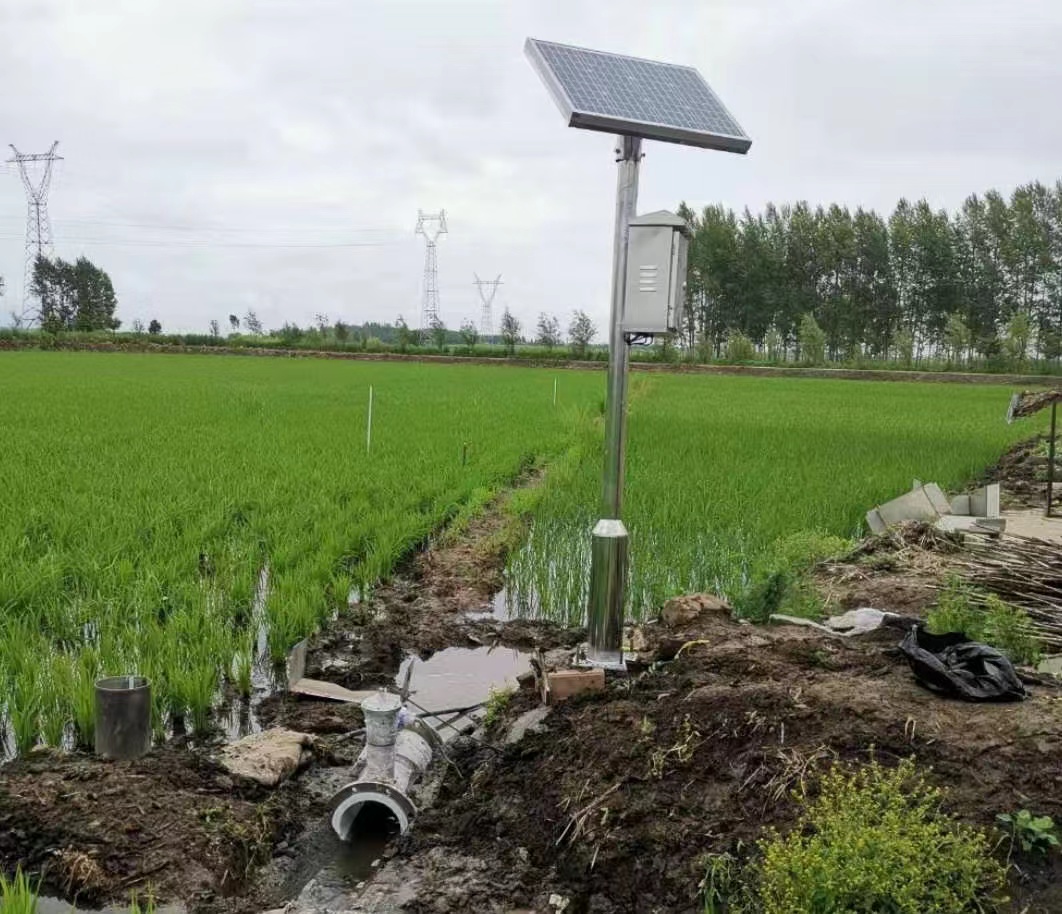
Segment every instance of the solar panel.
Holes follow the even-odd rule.
[[[568,121],[569,126],[734,152],[746,153],[752,142],[696,69],[574,47],[528,38],[525,51]]]

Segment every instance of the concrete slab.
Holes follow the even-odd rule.
[[[916,521],[935,522],[940,516],[940,512],[936,509],[924,487],[907,493],[881,505],[877,506],[877,510],[882,520],[889,526],[906,521]]]
[[[961,494],[953,497],[950,503],[952,514],[961,515],[971,515],[970,498],[969,494]]]
[[[952,513],[951,504],[938,485],[932,482],[926,484],[922,487],[937,513],[943,516]]]
[[[940,518],[934,525],[939,529],[951,532],[960,532],[987,535],[997,535],[1003,532],[1007,526],[1007,521],[1002,518],[991,518],[952,514]]]
[[[970,515],[982,517],[1000,517],[1000,485],[994,483],[976,490],[970,494]]]
[[[883,519],[879,511],[875,508],[866,513],[866,519],[868,527],[873,534],[880,534],[886,532],[888,526]]]
[[[1049,674],[1058,677],[1062,677],[1062,655],[1056,655],[1043,659],[1037,668],[1038,672]]]
[[[1045,517],[1042,509],[1023,509],[1004,512],[1003,516],[1007,522],[1007,532],[1019,536],[1039,539],[1062,544],[1062,517]]]

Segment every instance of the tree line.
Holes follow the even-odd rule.
[[[901,200],[887,219],[873,210],[836,205],[812,207],[807,202],[767,207],[759,215],[710,204],[697,214],[683,203],[679,211],[691,228],[686,320],[681,335],[682,345],[703,359],[742,355],[772,359],[855,361],[867,356],[903,362],[929,357],[961,364],[972,358],[1015,364],[1031,356],[1056,362],[1062,355],[1062,180],[1051,187],[1035,182],[1018,187],[1008,199],[996,191],[970,196],[956,213],[933,209],[927,202]]]

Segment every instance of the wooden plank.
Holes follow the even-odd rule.
[[[358,703],[375,694],[375,690],[367,691],[352,691],[333,683],[306,678],[302,678],[289,683],[289,691],[298,694],[319,698],[344,702]]]

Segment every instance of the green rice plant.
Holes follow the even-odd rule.
[[[87,650],[79,657],[71,685],[71,705],[77,746],[87,749],[93,747],[95,735],[96,711],[95,681],[100,678],[97,658],[93,650]]]
[[[9,879],[0,871],[0,910],[5,914],[35,914],[37,907],[38,887],[32,884],[21,868],[17,868],[14,877]]]
[[[153,891],[149,890],[142,903],[136,892],[131,893],[130,898],[129,905],[127,910],[128,914],[155,914],[156,910],[156,901]]]
[[[278,659],[337,610],[348,578],[366,595],[448,519],[460,523],[533,465],[550,467],[542,485],[511,500],[515,523],[499,548],[511,551],[510,589],[517,612],[581,623],[586,601],[589,533],[600,511],[602,375],[585,371],[565,375],[563,400],[553,407],[553,372],[472,366],[195,357],[29,351],[0,353],[0,426],[5,432],[0,475],[0,677],[26,746],[35,742],[48,681],[27,676],[24,669],[53,654],[95,653],[94,673],[142,673],[152,680],[154,731],[161,735],[169,717],[206,706],[205,684],[227,670],[239,639],[267,622],[269,652]],[[979,387],[679,376],[632,378],[625,516],[631,534],[630,611],[642,616],[679,591],[712,590],[734,597],[754,580],[759,561],[779,539],[807,528],[842,537],[856,533],[867,506],[904,491],[913,475],[955,487],[995,460],[1006,445],[1031,429],[998,423],[997,392]],[[90,726],[86,674],[79,671],[66,713],[83,741]],[[372,452],[364,451],[368,385],[375,390]],[[258,587],[263,566],[271,569],[268,588]],[[529,527],[532,533],[522,546],[513,533]]]
[[[986,834],[951,817],[941,809],[943,794],[907,759],[891,770],[874,761],[851,772],[838,765],[822,778],[818,796],[801,798],[801,817],[789,834],[772,833],[759,844],[762,856],[749,873],[755,911],[765,914],[839,914],[851,911],[887,911],[891,914],[960,914],[987,910],[1005,882],[1005,870],[991,855],[992,847]]]
[[[668,597],[685,592],[710,591],[734,600],[778,571],[797,571],[846,548],[850,538],[860,533],[866,509],[909,489],[911,477],[934,479],[946,488],[960,487],[996,460],[1005,446],[1031,431],[994,423],[998,402],[987,392],[949,389],[943,393],[921,384],[854,384],[827,380],[653,375],[642,395],[631,398],[623,518],[630,534],[628,616],[637,619],[656,612]],[[508,584],[535,614],[561,620],[581,619],[586,602],[589,533],[601,512],[601,428],[597,425],[591,446],[582,448],[579,468],[559,485],[547,484],[534,500],[532,536],[508,561]],[[800,598],[793,607],[803,614],[817,615],[815,600]]]
[[[233,659],[232,668],[232,675],[234,684],[239,695],[244,698],[249,698],[252,692],[252,678],[255,646],[253,636],[249,637],[245,634],[243,638],[243,643],[238,647]]]
[[[8,715],[15,748],[18,753],[23,754],[34,748],[38,743],[42,693],[38,686],[37,677],[31,668],[20,672],[13,681],[8,706]]]
[[[208,657],[203,659],[188,672],[186,683],[188,705],[194,733],[201,735],[208,733],[211,728],[211,714],[213,703],[219,686],[218,668],[214,661]]]

